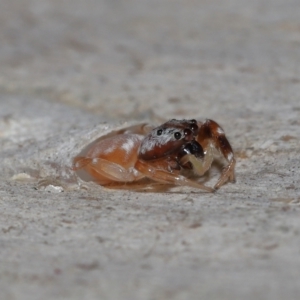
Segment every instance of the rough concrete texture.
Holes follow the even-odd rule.
[[[0,0],[0,157],[1,161],[0,190],[0,299],[194,299],[300,299],[300,177],[299,173],[300,99],[300,2],[296,0],[213,0],[148,0],[84,0]],[[212,118],[223,126],[236,152],[236,184],[227,184],[213,195],[193,189],[175,187],[163,192],[114,190],[79,180],[70,170],[71,159],[90,142],[116,128],[139,122],[161,123],[169,118]],[[216,182],[219,170],[215,165],[206,180],[208,186]]]

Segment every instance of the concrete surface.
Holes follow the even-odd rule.
[[[300,2],[296,0],[233,0],[229,1],[159,0],[85,0],[1,0],[0,7],[0,154],[1,162],[0,193],[0,299],[273,299],[300,299],[300,190],[299,186],[300,86]],[[72,158],[93,140],[116,128],[144,121],[158,124],[169,118],[212,118],[223,126],[235,150],[238,161],[236,169],[237,182],[223,187],[214,195],[195,190],[177,187],[158,193],[107,189],[94,184],[81,182],[69,169]],[[215,166],[207,179],[208,186],[216,182],[218,170]]]

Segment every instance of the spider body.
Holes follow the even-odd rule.
[[[234,181],[234,173],[235,161],[232,149],[222,129],[216,122],[209,120],[203,123],[195,120],[177,120],[173,119],[153,129],[149,132],[144,132],[142,128],[129,133],[127,132],[100,140],[92,146],[84,156],[75,157],[74,162],[73,169],[78,170],[82,169],[89,173],[99,184],[105,185],[114,182],[130,182],[137,181],[143,177],[147,177],[156,181],[170,184],[194,187],[202,189],[206,191],[211,192],[218,188],[229,180]],[[191,170],[199,176],[203,175],[210,167],[214,157],[213,152],[214,149],[218,149],[228,162],[228,164],[224,169],[214,189],[206,186],[194,180],[189,179],[181,174],[181,170],[186,169]]]

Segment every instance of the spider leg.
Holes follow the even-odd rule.
[[[198,123],[199,128],[199,132],[197,136],[197,141],[202,145],[203,149],[207,150],[209,157],[206,163],[206,166],[210,165],[212,161],[212,156],[213,148],[215,148],[220,151],[220,152],[224,157],[228,163],[223,170],[221,175],[218,181],[214,187],[216,189],[220,188],[222,185],[228,181],[235,182],[235,175],[234,171],[236,162],[232,148],[224,133],[223,129],[217,123],[212,120],[207,120],[203,123]]]
[[[77,170],[82,169],[86,171],[91,175],[97,180],[102,181],[105,179],[109,181],[118,182],[131,182],[139,179],[145,177],[133,168],[126,169],[121,166],[120,165],[101,158],[95,158],[77,157],[74,161],[74,165],[73,169]]]
[[[180,159],[180,163],[183,165],[187,164],[189,162],[192,164],[193,168],[193,170],[197,175],[202,176],[210,167],[213,160],[213,149],[210,148],[206,150],[206,154],[205,154],[204,158],[197,158],[195,155],[191,154],[186,155]]]
[[[135,169],[136,169],[144,175],[151,179],[152,179],[159,182],[172,184],[176,185],[187,186],[204,190],[208,192],[212,192],[215,190],[211,188],[197,182],[190,180],[187,178],[181,175],[177,171],[173,171],[172,173],[164,169],[153,166],[150,164],[142,160],[138,160],[136,164],[135,165]]]

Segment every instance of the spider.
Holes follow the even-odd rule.
[[[173,119],[147,132],[146,126],[142,125],[131,132],[124,132],[115,136],[107,137],[93,144],[84,156],[78,156],[74,158],[73,167],[75,171],[83,169],[97,182],[102,185],[119,182],[134,182],[146,177],[158,182],[202,189],[208,192],[212,192],[219,188],[228,181],[235,182],[235,173],[234,175],[235,161],[234,154],[222,128],[217,123],[212,120],[207,120],[204,122],[194,120],[179,120]],[[210,167],[214,158],[214,149],[219,150],[228,163],[223,170],[219,179],[213,188],[204,185],[183,175],[181,170],[192,170],[197,176],[202,176]]]

